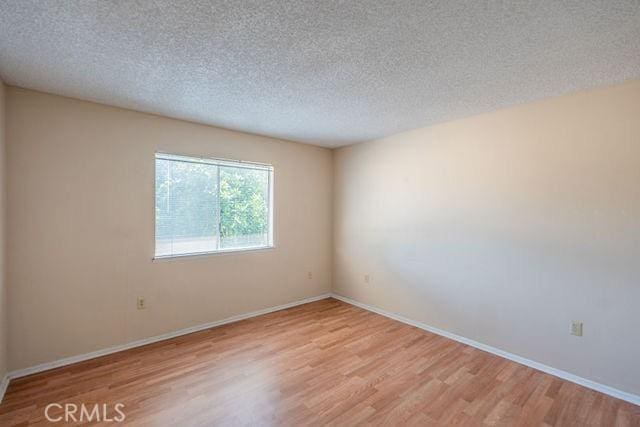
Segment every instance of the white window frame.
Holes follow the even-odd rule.
[[[273,165],[269,164],[242,160],[197,156],[185,154],[177,154],[159,151],[155,153],[153,160],[154,169],[153,178],[153,251],[154,255],[151,260],[168,260],[178,258],[210,256],[275,249],[274,216],[274,191],[275,171]],[[217,241],[217,245],[218,249],[209,251],[178,254],[160,255],[156,255],[156,161],[157,159],[209,164],[219,166],[224,166],[240,168],[263,170],[268,172],[268,201],[267,212],[268,218],[267,245],[252,247],[241,248],[219,249],[219,235]]]

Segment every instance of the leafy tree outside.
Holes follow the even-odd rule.
[[[268,171],[261,170],[157,159],[156,164],[156,240],[211,238],[220,237],[220,247],[259,245],[267,244],[269,190]]]

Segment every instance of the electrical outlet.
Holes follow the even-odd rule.
[[[309,271],[307,275],[308,279],[313,279],[313,275],[311,271]]]
[[[138,297],[137,300],[137,309],[145,309],[147,308],[146,299],[142,297]]]
[[[364,277],[364,283],[365,283],[369,284],[370,282],[370,276],[369,274],[365,274]]]
[[[573,321],[571,323],[571,327],[570,331],[571,335],[577,336],[581,337],[583,334],[583,322]]]

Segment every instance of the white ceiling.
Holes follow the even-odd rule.
[[[259,0],[255,1],[65,0],[3,0],[0,4],[0,75],[9,84],[254,133],[327,146],[337,146],[377,138],[406,130],[571,91],[640,78],[640,0],[510,1],[364,1],[360,0],[322,1]]]

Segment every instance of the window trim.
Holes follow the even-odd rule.
[[[152,261],[164,261],[174,259],[240,254],[239,253],[274,250],[276,248],[275,237],[274,193],[275,181],[275,168],[271,164],[225,158],[207,157],[196,155],[172,153],[161,151],[155,151],[153,159],[153,202],[152,206],[153,210],[153,252]],[[267,239],[269,243],[263,246],[240,248],[218,249],[211,251],[178,254],[162,255],[156,255],[156,164],[158,159],[206,164],[267,171],[268,172],[268,193],[269,201],[267,207],[268,224]]]
[[[203,258],[213,256],[221,256],[245,253],[276,250],[275,244],[270,246],[265,246],[234,249],[226,249],[214,251],[182,254],[170,255],[156,256],[152,257],[152,261],[156,262],[159,261],[165,261],[176,260],[186,258]]]

